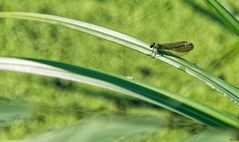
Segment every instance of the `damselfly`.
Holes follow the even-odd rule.
[[[155,53],[158,52],[166,50],[166,51],[168,50],[169,51],[173,51],[177,52],[186,53],[193,49],[194,47],[194,46],[192,42],[184,41],[179,41],[181,42],[169,43],[164,43],[160,44],[158,43],[156,44],[155,42],[150,45],[150,48],[154,49],[152,51],[152,55],[153,57],[157,54]],[[154,51],[156,50],[156,52]]]

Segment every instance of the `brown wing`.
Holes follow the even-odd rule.
[[[184,41],[179,41],[181,42],[170,43],[160,44],[162,45],[162,49],[168,50],[172,50],[178,52],[187,52],[193,49],[194,48],[194,44],[193,46],[192,42]]]

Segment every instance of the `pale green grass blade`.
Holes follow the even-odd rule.
[[[18,118],[23,118],[21,117],[25,116],[28,111],[29,108],[26,105],[14,102],[6,101],[1,101],[0,99],[0,127],[5,125],[5,123],[7,123]]]
[[[239,123],[238,119],[230,115],[228,115],[196,102],[179,95],[174,94],[161,89],[157,89],[123,78],[97,71],[85,68],[62,63],[44,60],[30,59],[6,58],[0,58],[0,70],[6,70],[13,71],[22,72],[47,76],[60,78],[92,85],[104,88],[125,94],[151,103],[165,108],[183,115],[206,124],[215,127],[228,127],[239,128]]]
[[[0,12],[0,17],[5,18],[9,17],[10,18],[24,19],[29,20],[40,21],[55,24],[63,25],[63,26],[77,30],[91,34],[117,43],[128,47],[132,49],[147,55],[151,56],[152,51],[149,47],[149,45],[137,39],[121,33],[98,26],[77,20],[55,16],[43,14],[30,13],[16,12]],[[239,89],[215,76],[203,69],[183,59],[168,53],[157,54],[155,59],[159,59],[164,62],[169,64],[195,77],[204,82],[211,87],[224,95],[228,97],[237,104],[239,104]]]
[[[232,31],[239,36],[239,21],[225,8],[216,0],[205,0],[205,1],[209,6],[216,14],[223,23]]]
[[[30,139],[21,141],[22,142],[110,142],[119,140],[123,140],[137,136],[137,137],[141,136],[142,137],[154,132],[159,131],[160,125],[159,120],[150,118],[140,119],[121,118],[115,117],[103,118],[105,117],[95,117],[97,118],[93,118],[86,120],[85,120],[81,123],[75,124],[68,127],[62,128],[41,134]]]

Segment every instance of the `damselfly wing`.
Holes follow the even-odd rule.
[[[194,47],[193,43],[192,42],[184,41],[179,41],[181,42],[167,43],[161,43],[163,44],[159,43],[156,44],[154,43],[149,46],[154,49],[153,50],[154,52],[155,48],[157,52],[163,51],[165,50],[171,52],[173,51],[173,53],[187,53],[193,49]]]

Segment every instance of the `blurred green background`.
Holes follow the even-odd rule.
[[[16,11],[42,13],[60,16],[80,20],[98,25],[130,35],[148,43],[157,42],[172,42],[185,40],[194,42],[195,48],[188,54],[182,57],[198,65],[224,80],[237,87],[239,86],[239,77],[238,62],[239,48],[238,50],[239,41],[237,36],[229,30],[219,21],[209,13],[208,7],[203,1],[197,0],[192,3],[187,0],[175,1],[166,0],[162,1],[156,0],[75,0],[0,0],[0,11]],[[27,57],[53,60],[99,70],[115,74],[138,81],[151,86],[168,90],[187,97],[222,111],[239,117],[239,110],[238,106],[225,97],[191,76],[164,63],[147,56],[145,56],[122,46],[84,33],[78,32],[59,26],[29,21],[6,19],[0,19],[0,56],[8,56]],[[0,71],[0,98],[23,101],[29,103],[32,109],[31,114],[26,120],[18,121],[0,129],[0,140],[11,139],[19,139],[29,135],[49,129],[65,125],[95,114],[108,115],[133,116],[140,117],[153,116],[168,122],[164,128],[160,129],[161,133],[150,136],[149,141],[160,140],[173,142],[183,139],[197,130],[203,125],[160,108],[138,100],[110,91],[90,86],[62,80],[25,74],[2,71]],[[237,5],[232,1],[220,1],[236,16],[239,12],[239,4]]]

